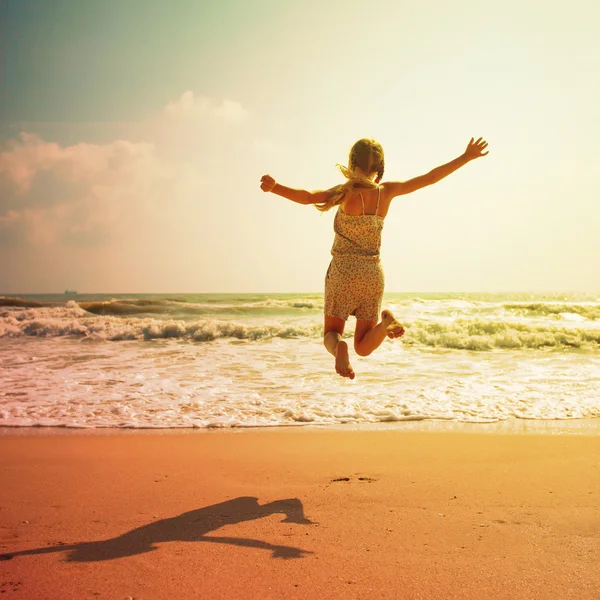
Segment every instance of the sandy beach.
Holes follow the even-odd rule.
[[[394,429],[363,430],[286,428],[229,431],[153,432],[72,432],[12,430],[0,437],[0,591],[5,598],[49,599],[116,598],[154,599],[189,598],[320,598],[595,599],[600,597],[600,448],[595,429],[586,433],[480,433],[476,427],[459,431]]]

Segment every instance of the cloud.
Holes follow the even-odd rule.
[[[43,147],[38,146],[36,136],[28,133],[20,133],[21,141],[9,140],[5,143],[5,148],[0,154],[0,177],[5,178],[11,183],[18,194],[24,194],[29,191],[32,180],[38,170],[43,170],[51,163],[55,161],[60,153],[60,149],[57,144],[47,144]]]
[[[232,144],[239,132],[222,124],[242,122],[249,113],[239,103],[228,100],[219,101],[187,91],[177,99],[167,104],[158,120],[152,119],[141,125],[143,133],[136,142],[120,139],[106,143],[80,143],[65,145],[46,140],[32,132],[21,132],[17,138],[0,142],[0,246],[13,245],[19,241],[40,246],[62,243],[96,245],[136,230],[136,223],[141,215],[167,216],[176,212],[178,206],[198,198],[200,190],[227,162]],[[190,131],[189,120],[200,126]]]
[[[140,166],[152,162],[154,149],[151,143],[135,143],[121,140],[102,145],[82,143],[70,146],[62,147],[58,144],[44,141],[34,133],[22,132],[19,140],[9,140],[0,154],[0,177],[13,184],[15,191],[22,196],[29,196],[34,179],[45,173],[51,173],[61,180],[74,183],[87,182],[92,183],[100,179],[115,180],[125,171],[131,171]]]
[[[167,104],[163,112],[170,117],[187,119],[199,122],[206,119],[215,118],[230,122],[241,122],[248,118],[248,111],[242,107],[240,103],[229,100],[218,101],[206,96],[195,95],[193,91],[185,91],[178,99]]]
[[[0,153],[0,242],[21,237],[31,244],[48,245],[61,241],[89,244],[96,244],[127,231],[142,211],[155,211],[166,203],[176,201],[201,183],[202,177],[186,163],[173,163],[159,157],[153,144],[145,142],[137,143],[120,140],[106,144],[92,144],[84,143],[67,146],[45,141],[32,133],[22,133],[19,140],[10,140]]]

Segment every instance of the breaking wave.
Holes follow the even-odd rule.
[[[79,336],[97,340],[115,341],[124,340],[145,340],[163,338],[178,338],[196,341],[208,341],[220,338],[233,338],[249,340],[266,339],[276,337],[314,337],[320,334],[321,327],[316,325],[302,326],[287,326],[275,323],[262,325],[253,325],[213,319],[194,320],[166,320],[150,318],[123,318],[112,316],[92,316],[74,302],[69,302],[67,307],[52,308],[26,309],[19,313],[0,313],[0,337],[36,336],[40,337]]]
[[[238,314],[243,315],[276,314],[296,309],[310,309],[317,310],[322,308],[323,304],[316,301],[294,300],[267,300],[254,302],[219,304],[209,302],[203,303],[182,302],[177,299],[112,299],[101,301],[77,302],[81,308],[90,313],[100,315],[134,315],[139,314],[176,315],[187,316],[217,314]]]
[[[28,300],[21,298],[4,297],[0,297],[0,306],[9,307],[38,307],[45,306],[40,302],[32,300]]]
[[[417,321],[411,324],[405,325],[406,333],[403,339],[404,344],[479,351],[497,349],[527,349],[556,348],[600,349],[600,329],[589,329],[546,326],[537,326],[510,322],[458,319],[451,323],[429,323]]]
[[[202,342],[223,338],[253,341],[274,338],[287,338],[300,337],[319,338],[323,331],[320,321],[305,319],[300,323],[287,324],[279,322],[247,324],[227,319],[158,319],[150,317],[121,317],[110,315],[92,315],[75,302],[70,300],[66,306],[56,307],[26,308],[19,311],[0,312],[0,337],[36,336],[41,337],[76,336],[93,340],[117,341],[122,340],[147,340],[165,338],[174,338]],[[539,349],[543,348],[600,350],[600,328],[584,328],[545,326],[481,319],[458,319],[447,323],[429,322],[416,319],[411,322],[405,322],[406,333],[402,340],[404,345],[480,351],[499,349]],[[346,338],[352,335],[351,330],[345,333]]]
[[[511,303],[503,305],[505,309],[529,316],[560,316],[566,314],[575,314],[590,320],[600,319],[600,305],[596,304],[556,303]]]

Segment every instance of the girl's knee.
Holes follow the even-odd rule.
[[[361,348],[360,344],[355,343],[354,347],[356,354],[362,357],[364,357],[369,356],[372,352],[372,350],[366,350]]]
[[[333,338],[339,340],[337,341],[341,340],[342,336],[338,331],[333,330],[329,330],[324,333],[323,340],[324,344],[327,345],[327,340]]]

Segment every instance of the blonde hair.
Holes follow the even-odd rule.
[[[368,138],[364,138],[357,141],[350,149],[348,167],[336,163],[336,165],[348,181],[331,189],[331,194],[327,201],[321,204],[314,204],[317,209],[324,212],[342,203],[344,196],[358,188],[375,188],[383,177],[384,171],[384,155],[382,146],[375,140]],[[360,168],[365,175],[354,172],[356,167]],[[370,178],[376,173],[377,175],[375,182]]]

